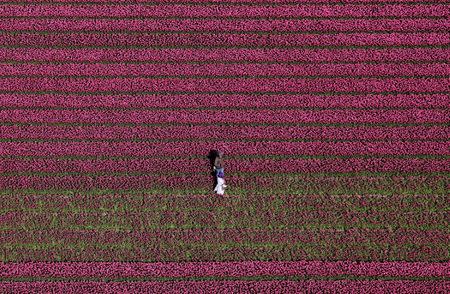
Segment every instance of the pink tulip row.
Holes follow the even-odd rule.
[[[0,19],[0,26],[2,30],[13,31],[25,30],[44,31],[71,31],[75,30],[82,31],[90,30],[101,31],[121,31],[125,29],[132,31],[221,31],[225,32],[234,31],[257,31],[288,32],[292,31],[296,32],[300,31],[304,32],[313,31],[338,31],[343,32],[354,31],[429,31],[450,29],[448,23],[443,19],[330,19],[323,19],[319,20],[303,19],[299,20],[295,19],[247,19],[243,20],[239,19],[232,20],[222,19],[160,19],[156,20],[150,19],[84,19],[80,20],[67,18],[68,19],[16,19],[13,23],[7,19]],[[443,2],[446,0],[439,0]]]
[[[106,142],[0,142],[0,156],[62,156],[66,155],[77,156],[160,156],[175,155],[179,156],[198,155],[204,155],[205,150],[217,148],[229,155],[323,155],[355,155],[359,154],[366,155],[413,155],[417,154],[440,155],[450,155],[447,142],[434,142],[426,141],[418,143],[401,141],[373,142],[250,142],[229,142],[225,141],[212,144],[208,142],[161,142],[157,143],[143,142],[120,142],[116,143]]]
[[[5,6],[0,11],[0,16],[25,16],[32,17],[37,16],[98,17],[104,16],[113,17],[175,17],[179,16],[188,17],[263,17],[354,17],[380,17],[393,16],[400,17],[423,16],[428,16],[444,17],[448,15],[448,6],[443,4],[429,5],[389,5],[355,5],[349,4],[344,6],[336,5],[319,5],[315,6],[307,5],[299,5],[295,6],[291,5],[267,6],[237,6],[211,5],[205,6],[175,5],[156,5],[144,6],[140,4],[120,5],[109,5],[106,7],[100,4],[94,5],[55,5],[48,4],[28,6],[26,5],[18,6]]]
[[[42,109],[0,109],[0,121],[6,122],[23,123],[30,122],[63,123],[133,123],[137,124],[186,123],[196,124],[201,123],[278,123],[399,123],[449,123],[450,109],[370,109],[366,110],[356,109],[336,109],[314,110],[290,109],[245,109],[239,110],[217,109],[213,110],[205,109],[182,109],[148,110],[122,109],[98,110],[84,109],[56,109],[52,110]]]
[[[227,159],[227,169],[232,173],[237,172],[266,172],[291,173],[295,172],[306,173],[335,172],[358,172],[362,171],[379,172],[390,172],[394,171],[407,172],[450,172],[450,159],[420,159],[416,158],[408,159],[376,158],[314,159],[294,159]],[[64,172],[91,173],[120,173],[133,172],[137,173],[168,172],[176,172],[183,173],[183,171],[196,172],[200,173],[208,170],[207,160],[197,159],[167,159],[156,158],[152,159],[99,160],[88,159],[84,160],[36,159],[27,160],[11,159],[3,159],[0,166],[3,171],[18,173],[29,172],[59,173]]]
[[[269,61],[288,62],[297,61],[320,62],[332,62],[337,61],[354,62],[377,61],[383,62],[394,61],[398,62],[405,61],[432,61],[448,59],[448,49],[444,48],[397,48],[375,49],[358,48],[344,49],[272,49],[268,48],[254,49],[232,48],[190,49],[177,48],[159,49],[99,49],[88,48],[78,49],[71,49],[69,55],[67,49],[31,48],[1,48],[0,53],[0,59],[4,60],[27,61],[37,60],[56,61],[88,61],[92,62],[108,60],[121,62],[130,61],[175,61],[179,62],[186,61],[261,61]]]
[[[257,261],[234,261],[232,262],[186,262],[182,263],[170,262],[157,262],[153,263],[133,262],[35,262],[0,264],[0,277],[7,278],[35,275],[43,278],[56,277],[65,277],[69,278],[80,277],[105,277],[109,278],[124,277],[204,277],[208,276],[223,277],[279,276],[294,277],[310,276],[325,277],[348,275],[359,277],[444,277],[448,276],[448,265],[444,263],[422,262],[364,262],[342,261],[277,261],[273,262]]]
[[[166,176],[166,175],[125,175],[117,176],[99,175],[94,178],[90,176],[80,175],[63,176],[59,175],[33,176],[23,176],[19,175],[11,176],[1,176],[0,188],[5,189],[14,189],[12,190],[32,188],[44,190],[51,189],[65,190],[70,189],[113,189],[117,190],[142,189],[155,189],[163,187],[167,189],[182,189],[186,194],[186,190],[193,189],[204,189],[211,184],[211,178],[201,175]],[[249,175],[244,177],[240,176],[229,176],[229,181],[236,187],[244,188],[249,191],[253,191],[260,194],[264,192],[267,193],[267,188],[278,189],[283,189],[286,191],[301,191],[305,194],[329,191],[350,191],[355,190],[363,193],[369,190],[374,189],[386,191],[387,190],[398,193],[403,190],[411,191],[415,191],[421,187],[427,186],[436,190],[436,185],[426,181],[415,183],[411,182],[403,183],[397,183],[390,181],[393,185],[386,186],[386,180],[374,179],[369,179],[365,182],[361,179],[347,178],[341,178],[315,179],[299,177],[293,180],[270,177],[252,177]]]
[[[166,107],[164,108],[187,106],[194,108],[207,106],[212,107],[362,107],[366,108],[387,107],[447,107],[449,103],[448,95],[444,94],[392,94],[382,95],[378,94],[362,95],[319,95],[297,94],[258,95],[256,100],[252,95],[238,94],[176,94],[166,95],[156,94],[150,95],[146,94],[138,95],[73,95],[47,94],[43,95],[25,94],[0,94],[0,107],[7,107],[81,107]]]
[[[147,0],[135,0],[132,2],[139,4],[139,3],[146,4],[152,3],[157,4],[169,4],[173,3],[176,4],[180,2],[185,3],[201,5],[207,5],[210,3],[230,5],[236,5],[249,3],[253,4],[257,3],[263,5],[269,2],[267,0],[230,0],[225,3],[220,0],[200,0],[178,1],[158,0],[154,0],[150,2]],[[329,5],[334,3],[343,4],[351,4],[355,2],[360,3],[368,2],[369,4],[378,2],[373,0],[329,0],[325,2],[322,0],[298,0],[294,3],[299,4],[306,3],[316,5],[320,5],[325,3]],[[90,3],[106,4],[105,3],[112,4],[110,3],[118,4],[126,2],[127,5],[130,2],[127,0],[91,0]],[[54,0],[50,2],[57,3],[85,3],[87,0]],[[283,3],[293,4],[292,0],[271,0],[270,2],[276,4],[285,4]],[[19,2],[28,3],[36,3],[36,0],[22,0]],[[434,3],[446,3],[446,0],[435,0]],[[396,0],[397,3],[410,2],[410,0]],[[417,4],[421,4],[421,2],[429,2],[425,0],[416,1]],[[12,2],[9,0],[0,0],[0,3],[5,2]],[[384,2],[386,1],[380,0],[379,2]]]
[[[411,79],[399,78],[363,78],[359,79],[349,78],[320,78],[316,79],[300,78],[254,78],[250,79],[234,78],[203,79],[165,78],[161,79],[145,78],[82,78],[70,77],[72,78],[10,78],[0,79],[0,91],[52,91],[85,92],[109,91],[118,92],[139,92],[143,91],[170,92],[186,91],[201,92],[244,92],[248,93],[261,92],[293,92],[297,93],[318,92],[322,93],[335,91],[340,92],[429,92],[449,91],[449,86],[442,79],[430,78],[415,78]]]
[[[375,127],[357,126],[352,127],[318,126],[278,126],[274,125],[262,126],[233,126],[228,127],[212,125],[197,125],[193,126],[183,125],[154,126],[150,127],[140,126],[86,126],[80,127],[68,125],[64,126],[32,125],[0,125],[1,138],[22,139],[102,139],[106,140],[115,139],[127,140],[138,139],[202,139],[219,138],[223,140],[254,139],[268,139],[288,140],[292,139],[319,140],[353,140],[390,139],[394,140],[403,139],[409,140],[414,139],[446,139],[450,137],[450,127],[442,126]]]
[[[313,64],[234,64],[142,64],[138,65],[132,64],[98,64],[58,64],[44,65],[22,64],[0,64],[0,69],[1,75],[51,75],[55,77],[71,75],[75,76],[80,75],[94,75],[98,76],[111,75],[141,75],[158,76],[162,75],[213,76],[255,76],[262,75],[266,76],[275,75],[304,76],[331,76],[336,75],[340,76],[365,75],[379,76],[388,75],[404,76],[423,75],[439,75],[444,76],[448,73],[450,66],[446,64]],[[45,36],[45,42],[47,42],[49,37]]]
[[[406,33],[375,34],[367,33],[339,34],[331,34],[271,35],[245,34],[231,34],[203,33],[192,34],[179,34],[175,33],[153,34],[145,34],[134,35],[117,33],[113,35],[109,34],[102,34],[80,33],[43,35],[31,33],[6,34],[0,35],[0,46],[71,46],[193,46],[200,45],[207,46],[328,46],[346,46],[350,45],[361,46],[387,46],[416,45],[444,45],[449,43],[450,38],[448,33]]]
[[[42,282],[3,282],[0,286],[0,290],[13,293],[62,293],[139,293],[226,293],[301,293],[322,292],[345,293],[361,293],[365,292],[378,293],[444,293],[449,291],[450,287],[447,282],[437,281],[354,281],[349,280],[327,281],[316,281],[312,280],[298,281],[280,281],[193,281],[149,282],[102,282],[98,281]]]

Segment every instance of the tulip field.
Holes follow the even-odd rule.
[[[450,36],[449,1],[403,0],[127,0],[0,0],[0,293],[446,293],[450,292]],[[223,196],[215,194],[207,153],[213,148],[223,151],[227,187]]]

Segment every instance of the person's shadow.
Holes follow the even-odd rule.
[[[215,158],[219,156],[219,154],[218,150],[213,149],[212,148],[207,156],[208,160],[209,158],[210,166],[210,173],[213,179],[213,187],[212,189],[213,191],[217,184],[217,179],[213,170],[213,169]]]

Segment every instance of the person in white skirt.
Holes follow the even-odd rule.
[[[223,160],[223,152],[217,151],[217,154],[214,159],[213,171],[216,177],[217,183],[214,190],[218,195],[224,195],[225,189],[228,186],[225,184],[224,173],[224,168],[222,158]]]

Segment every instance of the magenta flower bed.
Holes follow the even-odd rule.
[[[11,122],[24,123],[28,122],[63,123],[124,123],[144,124],[171,123],[190,123],[194,124],[205,123],[275,123],[341,123],[443,123],[447,122],[450,112],[449,110],[433,109],[382,110],[378,109],[372,109],[364,111],[356,110],[233,110],[132,110],[125,111],[113,110],[63,110],[9,109],[0,111],[0,119],[5,122]]]
[[[92,19],[86,18],[81,21],[68,18],[66,19],[54,19],[50,22],[45,19],[22,19],[12,22],[5,19],[0,19],[0,24],[2,28],[9,30],[34,30],[57,31],[92,30],[94,26],[96,31],[119,31],[126,27],[129,30],[143,32],[151,30],[158,31],[197,31],[201,32],[216,31],[221,31],[225,32],[241,30],[250,31],[267,31],[274,30],[274,32],[304,31],[323,31],[327,30],[340,32],[355,31],[369,31],[373,32],[390,30],[399,31],[410,31],[443,30],[448,29],[449,26],[445,19],[384,19],[323,19],[319,22],[309,19],[236,19],[232,20],[224,19],[179,19],[175,20],[171,19],[119,19],[115,20],[107,19]],[[446,0],[439,0],[441,2],[445,4]],[[242,3],[242,0],[233,0]],[[257,2],[249,0],[252,3]]]
[[[398,262],[372,263],[332,262],[231,262],[221,263],[208,262],[204,263],[74,263],[36,263],[16,265],[0,265],[2,278],[25,277],[32,275],[38,275],[45,278],[55,277],[74,278],[89,278],[106,279],[139,277],[148,279],[159,278],[219,277],[227,278],[256,277],[264,276],[266,280],[276,276],[283,276],[289,280],[278,281],[263,280],[257,281],[207,281],[173,281],[159,282],[155,281],[137,282],[104,282],[100,281],[66,282],[29,282],[1,283],[0,287],[3,291],[24,292],[42,292],[53,291],[69,293],[92,291],[99,293],[146,291],[167,292],[188,293],[194,291],[200,293],[218,292],[223,293],[231,291],[246,292],[254,291],[275,292],[291,291],[295,292],[312,291],[325,291],[342,292],[369,291],[373,293],[384,293],[390,291],[406,293],[429,292],[445,292],[449,290],[449,283],[440,281],[425,281],[401,280],[397,281],[363,280],[352,281],[348,280],[336,280],[326,281],[306,279],[306,277],[333,277],[345,275],[356,277],[393,277],[397,278],[420,277],[448,277],[448,265],[428,263],[404,263]],[[300,279],[299,281],[291,281],[288,277]]]
[[[378,94],[372,94],[368,97],[362,94],[358,95],[335,95],[331,96],[300,94],[259,95],[257,99],[251,99],[252,95],[244,94],[196,94],[172,94],[112,95],[108,94],[102,95],[97,94],[87,95],[69,95],[47,94],[43,95],[25,94],[0,94],[0,106],[5,107],[107,107],[111,108],[118,107],[132,107],[137,108],[154,107],[175,107],[182,108],[188,106],[192,108],[199,107],[291,107],[302,107],[357,108],[394,107],[418,107],[423,108],[444,107],[448,106],[448,97],[444,94],[395,94],[382,95]]]
[[[0,0],[0,255],[0,292],[13,293],[445,293],[450,292],[447,216],[450,166],[449,21],[448,1],[298,0],[154,0],[92,0],[18,1]],[[214,195],[207,152],[218,148],[225,153],[227,188],[224,196]]]
[[[449,277],[448,271],[448,264],[444,263],[406,262],[369,262],[363,263],[347,261],[330,262],[314,261],[280,262],[262,262],[250,261],[248,262],[217,262],[183,263],[138,263],[101,262],[87,263],[80,262],[62,263],[41,262],[18,264],[0,264],[0,277],[4,278],[13,277],[23,277],[35,274],[44,277],[160,277],[205,277],[209,276],[224,277],[279,276],[334,276],[349,275],[361,277],[379,276],[384,277]]]
[[[426,48],[405,48],[367,49],[358,47],[353,49],[323,49],[319,52],[315,49],[304,48],[306,49],[250,48],[239,48],[187,49],[182,48],[144,49],[127,50],[112,48],[97,49],[93,48],[70,49],[70,54],[67,54],[67,49],[37,48],[5,48],[0,51],[0,59],[23,61],[88,61],[93,63],[104,60],[119,62],[132,61],[171,61],[176,60],[180,62],[193,61],[240,61],[265,62],[269,61],[288,62],[358,62],[370,61],[389,62],[399,62],[448,60],[448,49],[436,47]]]
[[[408,172],[419,171],[423,172],[444,171],[450,172],[450,159],[394,159],[386,158],[372,159],[353,158],[349,159],[281,159],[276,161],[269,159],[229,159],[226,168],[232,172],[271,172],[278,173],[289,172],[307,173],[332,172],[355,172],[360,171],[383,172],[395,171]],[[70,172],[85,173],[132,172],[153,173],[176,172],[181,173],[185,170],[201,174],[205,167],[204,160],[180,159],[175,162],[171,159],[154,158],[156,159],[87,160],[70,160],[38,159],[22,161],[15,159],[5,159],[2,164],[3,168],[11,172],[32,172],[57,173]]]
[[[42,139],[107,140],[129,140],[133,139],[144,140],[151,140],[155,138],[168,139],[213,139],[231,140],[253,138],[251,139],[266,140],[274,139],[283,140],[289,140],[293,138],[301,138],[305,140],[421,140],[444,140],[450,136],[450,127],[444,126],[417,126],[399,127],[393,126],[388,128],[375,126],[368,127],[360,126],[345,127],[327,126],[277,126],[273,125],[255,126],[236,125],[231,128],[225,128],[219,125],[206,126],[200,125],[193,126],[179,125],[153,126],[104,126],[86,126],[81,127],[68,125],[64,126],[32,125],[5,125],[0,127],[3,139],[18,139],[25,140]]]
[[[361,79],[345,78],[336,78],[315,80],[307,79],[271,78],[253,78],[249,81],[241,78],[225,79],[182,79],[170,78],[159,80],[148,78],[119,78],[97,79],[92,78],[84,79],[74,78],[57,80],[50,78],[12,78],[0,80],[0,91],[23,91],[27,92],[42,91],[85,92],[103,92],[107,91],[120,92],[166,92],[176,90],[182,92],[242,92],[246,93],[257,92],[296,92],[300,93],[317,92],[368,92],[372,91],[379,92],[385,91],[390,92],[423,92],[424,88],[431,92],[442,92],[448,90],[448,85],[439,80],[394,78],[390,79],[368,78]]]
[[[344,6],[336,5],[299,5],[295,6],[289,5],[280,5],[276,7],[258,6],[230,6],[226,5],[204,6],[174,5],[155,5],[143,6],[139,4],[117,5],[104,6],[104,5],[48,5],[39,5],[10,7],[6,6],[4,9],[0,10],[0,16],[44,16],[87,17],[116,16],[169,17],[179,16],[190,17],[224,17],[228,16],[241,17],[262,17],[266,16],[277,17],[336,17],[340,16],[353,17],[373,16],[380,17],[392,16],[403,17],[421,16],[425,15],[430,16],[447,16],[448,12],[448,6],[443,4],[429,5],[411,5],[391,4],[381,6],[375,5],[355,5],[349,4]]]
[[[202,39],[202,46],[288,46],[344,46],[348,44],[354,44],[360,46],[384,46],[389,45],[393,46],[406,45],[445,45],[449,43],[450,37],[448,33],[418,33],[405,35],[400,33],[395,33],[385,36],[363,33],[355,33],[350,36],[347,34],[338,34],[325,36],[317,35],[278,35],[262,37],[256,34],[234,35],[228,35],[209,33],[198,33],[195,38],[191,35],[173,33],[169,35],[157,35],[153,34],[131,35],[127,34],[105,35],[95,36],[91,34],[76,33],[61,35],[41,35],[29,33],[25,33],[18,35],[0,35],[0,45],[39,46],[63,46],[70,43],[74,46],[144,46],[148,45],[157,46],[194,46],[198,44],[196,39]]]
[[[219,147],[231,155],[321,155],[325,154],[332,155],[354,155],[358,154],[367,155],[411,155],[418,154],[441,155],[450,155],[447,141],[427,141],[421,142],[395,141],[378,142],[374,141],[368,142],[359,141],[353,142],[236,142],[224,142],[213,143],[213,147]],[[17,156],[61,156],[68,155],[85,156],[89,155],[104,156],[166,156],[172,154],[178,154],[183,156],[196,155],[204,155],[204,150],[211,148],[212,143],[204,142],[183,142],[182,146],[169,142],[156,143],[150,142],[116,142],[112,143],[104,142],[0,142],[0,156],[12,155]]]
[[[73,64],[69,66],[65,64],[0,64],[0,69],[4,75],[30,75],[62,77],[71,76],[76,77],[89,75],[103,77],[111,75],[152,76],[160,79],[166,76],[196,76],[200,78],[212,78],[216,76],[242,77],[265,75],[269,72],[273,76],[292,76],[308,78],[322,76],[326,77],[354,75],[361,76],[433,76],[445,76],[448,71],[448,64],[367,64],[362,63],[358,64],[119,64],[95,64]],[[380,95],[371,102],[378,106],[382,98],[387,102],[403,106],[413,103],[408,95],[408,100],[389,99]],[[352,99],[367,107],[369,105],[361,103],[361,98],[341,95],[340,99],[336,99],[335,104],[345,105],[346,100]],[[313,97],[308,99],[316,99],[312,105],[318,107],[317,102],[329,106],[332,101],[325,103],[322,99],[330,99],[330,97]],[[229,95],[234,98],[232,106],[239,106],[238,103],[245,99],[245,95]],[[184,99],[194,103],[202,95],[185,95]],[[130,103],[134,97],[130,96],[125,102]],[[285,98],[283,102],[285,105],[292,102]],[[309,95],[302,95],[302,99],[307,99]],[[427,100],[423,101],[423,96],[417,96],[422,98],[422,102],[431,103]],[[31,36],[25,36],[24,40],[29,40]],[[272,94],[272,99],[279,98]],[[302,102],[307,106],[307,101],[297,101]],[[108,99],[118,99],[113,96]],[[54,98],[53,94],[47,98]],[[262,102],[259,98],[255,102]],[[17,95],[4,97],[11,98]],[[214,98],[213,94],[207,97]],[[153,101],[162,103],[166,101]],[[420,103],[421,107],[427,106]],[[70,100],[66,102],[76,103]]]
[[[150,289],[156,293],[220,293],[241,292],[245,293],[262,292],[266,293],[283,292],[301,293],[311,291],[325,291],[343,293],[348,293],[361,291],[365,291],[373,293],[398,292],[405,293],[424,293],[429,292],[433,293],[448,292],[449,288],[448,282],[430,281],[423,282],[419,281],[313,281],[307,280],[298,282],[292,281],[206,281],[158,282],[90,282],[86,281],[82,282],[7,282],[0,284],[0,288],[9,291],[22,293],[23,292],[46,293],[50,292],[67,293],[86,293],[90,292],[101,293],[115,293],[119,292],[126,293],[145,292]]]

